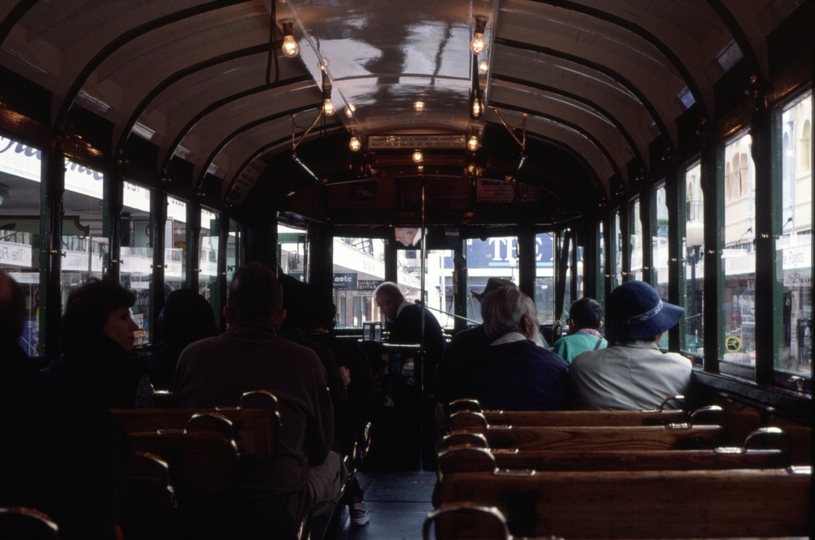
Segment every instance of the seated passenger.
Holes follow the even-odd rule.
[[[569,331],[568,335],[562,337],[555,342],[553,351],[569,363],[580,353],[589,350],[603,349],[607,347],[607,342],[600,333],[601,323],[601,306],[595,299],[584,297],[572,303],[569,309],[569,319],[567,320]]]
[[[3,421],[0,449],[0,506],[19,506],[37,509],[47,514],[59,527],[59,538],[63,540],[93,539],[112,540],[116,537],[116,523],[120,506],[129,481],[132,451],[125,430],[101,402],[73,385],[46,381],[19,345],[24,323],[25,309],[23,291],[4,271],[0,271],[0,411]]]
[[[475,354],[467,369],[462,375],[465,379],[465,390],[469,396],[478,400],[484,409],[522,410],[550,410],[563,408],[567,400],[568,376],[568,366],[562,358],[532,341],[539,330],[536,309],[532,300],[514,286],[503,286],[484,296],[480,307],[485,330],[492,343],[481,353]]]
[[[683,308],[662,301],[656,291],[647,283],[640,281],[627,281],[612,292],[606,305],[607,335],[610,345],[607,349],[583,352],[573,360],[570,370],[570,384],[575,408],[603,410],[657,408],[666,397],[688,394],[691,380],[691,362],[677,353],[660,353],[658,344],[663,333],[676,325],[684,312]]]
[[[466,397],[459,388],[462,374],[474,357],[484,349],[489,346],[491,341],[487,335],[483,324],[456,333],[446,348],[443,356],[435,371],[433,392],[436,400],[439,404],[445,406],[455,399]],[[472,291],[474,297],[481,302],[485,295],[502,286],[516,286],[512,282],[501,278],[491,277],[480,294]]]
[[[205,297],[191,289],[179,289],[173,291],[167,296],[164,307],[159,315],[156,328],[156,341],[159,345],[158,351],[147,360],[147,367],[151,382],[156,389],[171,389],[178,358],[184,348],[195,341],[214,336],[219,333],[212,307]]]
[[[229,291],[228,304],[222,312],[230,327],[224,334],[193,343],[184,350],[179,359],[175,379],[175,398],[179,406],[189,408],[207,408],[238,405],[243,392],[266,389],[277,397],[282,421],[276,457],[266,461],[240,461],[239,466],[239,538],[295,538],[301,518],[310,513],[312,520],[312,539],[322,538],[346,478],[345,468],[338,454],[330,451],[333,438],[332,406],[323,365],[313,351],[280,337],[278,329],[284,317],[282,287],[273,272],[259,263],[252,263],[241,268],[235,273]]]
[[[61,320],[59,337],[61,357],[51,361],[50,365],[42,370],[45,377],[50,380],[75,384],[102,400],[110,408],[148,407],[152,405],[152,392],[144,361],[131,356],[135,342],[135,332],[139,328],[132,319],[130,309],[135,304],[135,296],[116,282],[93,278],[72,290],[68,297],[66,308]]]

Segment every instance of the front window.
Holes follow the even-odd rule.
[[[123,186],[123,204],[121,224],[121,241],[120,254],[121,264],[120,279],[123,286],[133,292],[137,299],[132,309],[134,321],[140,329],[136,332],[137,345],[151,343],[152,330],[149,325],[151,305],[151,289],[153,285],[153,243],[151,237],[151,191],[144,187],[124,181]]]
[[[278,260],[283,273],[293,277],[300,281],[306,281],[307,274],[305,268],[307,261],[307,235],[304,229],[287,226],[279,223],[278,226]]]
[[[555,288],[554,283],[554,233],[538,233],[536,237],[536,250],[535,257],[536,265],[535,302],[538,314],[539,324],[544,325],[554,325]]]
[[[384,248],[386,243],[381,239],[354,237],[335,237],[333,243],[333,300],[336,307],[336,315],[335,320],[337,328],[361,328],[366,321],[379,321],[381,317],[373,295],[374,289],[385,280]]]
[[[489,278],[494,277],[503,279],[518,284],[517,237],[513,236],[495,237],[487,238],[483,240],[475,238],[466,240],[465,253],[467,264],[468,285],[467,290],[467,318],[480,324],[482,321],[479,301],[472,296],[471,291],[478,293],[483,292]]]

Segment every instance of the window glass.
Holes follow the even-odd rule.
[[[242,260],[241,249],[240,228],[238,222],[230,219],[229,224],[230,229],[227,244],[227,262],[226,266],[227,278],[227,287],[231,282],[235,271],[240,267]]]
[[[397,282],[403,286],[403,293],[406,299],[413,301],[422,300],[439,322],[442,328],[452,329],[455,323],[452,288],[453,258],[454,250],[426,250],[424,294],[421,290],[421,249],[397,249]]]
[[[217,216],[212,210],[202,208],[200,216],[199,255],[199,268],[198,291],[209,300],[215,313],[220,312],[218,285],[218,241],[219,243]]]
[[[108,252],[109,242],[103,231],[103,200],[104,174],[66,159],[65,164],[65,191],[63,196],[62,265],[61,285],[63,311],[66,304],[67,297],[73,287],[92,277],[101,278],[103,274],[103,264]]]
[[[554,305],[555,301],[554,278],[554,247],[553,233],[538,233],[536,237],[536,265],[535,302],[538,314],[539,323],[549,325],[554,324]]]
[[[755,320],[755,251],[754,247],[755,213],[755,171],[751,154],[751,137],[747,134],[738,136],[725,145],[724,170],[724,247],[722,255],[722,267],[724,275],[724,302],[721,309],[721,315],[725,328],[722,361],[747,366],[755,366],[755,347],[754,342]]]
[[[668,301],[668,211],[665,186],[663,185],[654,191],[655,212],[654,213],[655,218],[651,225],[652,247],[652,258],[654,270],[654,285],[660,296],[664,301]]]
[[[504,237],[490,237],[484,240],[475,238],[466,240],[466,254],[468,283],[467,318],[481,323],[480,302],[469,292],[471,291],[481,294],[490,277],[495,277],[511,281],[517,285],[518,281],[517,236],[506,236]]]
[[[337,312],[335,319],[337,328],[361,328],[364,322],[381,320],[379,309],[372,295],[377,286],[385,280],[384,240],[378,239],[351,237],[335,237],[333,243],[333,297]]]
[[[777,268],[781,269],[776,278],[783,282],[783,340],[778,368],[785,372],[811,377],[812,348],[812,188],[811,145],[812,91],[808,93],[785,108],[782,115],[782,201],[780,231],[776,236],[776,250]]]
[[[565,288],[563,310],[560,315],[559,321],[565,329],[567,325],[568,315],[568,309],[572,302],[571,287],[574,269],[572,266],[574,246],[571,232],[568,228],[560,235],[561,243],[561,249],[567,246],[566,262],[567,266],[565,274]],[[567,235],[570,237],[567,245],[566,239]]]
[[[21,287],[25,293],[26,319],[20,345],[29,356],[37,356],[39,352],[40,332],[39,316],[40,296],[40,283],[45,283],[40,274],[40,252],[38,238],[42,238],[40,215],[41,187],[41,151],[6,138],[0,137],[0,270],[7,272]]]
[[[604,230],[604,223],[601,219],[598,223],[598,244],[599,248],[598,253],[598,272],[597,295],[596,299],[603,308],[603,312],[604,314],[605,298],[605,254],[606,250]]]
[[[186,281],[187,259],[187,231],[186,227],[187,217],[187,203],[181,200],[168,195],[167,200],[167,219],[165,223],[165,296],[171,291],[185,287]]]
[[[640,200],[636,199],[633,203],[629,205],[629,222],[630,252],[629,256],[630,270],[630,279],[643,280],[642,264],[643,258],[643,232],[640,211]]]
[[[284,273],[301,281],[306,281],[306,273],[305,268],[307,260],[307,251],[306,230],[287,226],[278,223],[278,261]]]
[[[685,334],[680,348],[689,352],[703,354],[704,336],[703,328],[704,298],[704,272],[703,255],[704,227],[703,214],[704,200],[701,184],[701,163],[697,163],[686,170],[684,177],[686,198],[686,212],[685,235],[683,245],[685,259],[684,270],[686,288],[685,295]]]
[[[149,326],[151,305],[153,250],[150,222],[151,216],[151,190],[126,181],[123,184],[123,207],[121,219],[121,243],[120,252],[121,264],[120,279],[123,286],[136,294],[137,300],[132,309],[133,319],[140,329],[136,333],[136,345],[151,343],[152,330]]]

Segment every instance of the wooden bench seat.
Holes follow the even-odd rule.
[[[478,535],[479,526],[470,515],[462,517],[444,511],[463,504],[497,508],[505,516],[510,531],[514,536],[581,538],[684,538],[801,536],[808,534],[808,499],[812,468],[790,468],[784,469],[751,469],[688,471],[520,472],[513,474],[470,472],[450,474],[435,486],[433,501],[436,511],[428,518],[436,522],[436,539],[501,537]]]
[[[656,450],[710,448],[723,443],[725,432],[720,425],[704,425],[675,429],[666,426],[562,427],[498,427],[476,428],[451,432],[442,438],[440,450],[462,444],[472,444],[475,435],[480,435],[486,439],[488,448],[501,450]]]
[[[280,423],[280,416],[277,410],[277,399],[269,392],[251,392],[242,396],[240,407],[223,407],[212,409],[116,409],[112,411],[130,434],[159,431],[160,430],[182,430],[186,428],[190,419],[197,414],[216,414],[224,417],[231,422],[233,431],[230,437],[235,440],[241,459],[270,459],[276,454]]]

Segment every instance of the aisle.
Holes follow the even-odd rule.
[[[365,494],[365,502],[371,518],[367,525],[357,528],[348,526],[347,509],[344,516],[345,528],[340,536],[340,540],[420,540],[424,518],[432,509],[431,499],[436,473],[423,471],[407,473],[359,473],[358,477]]]

